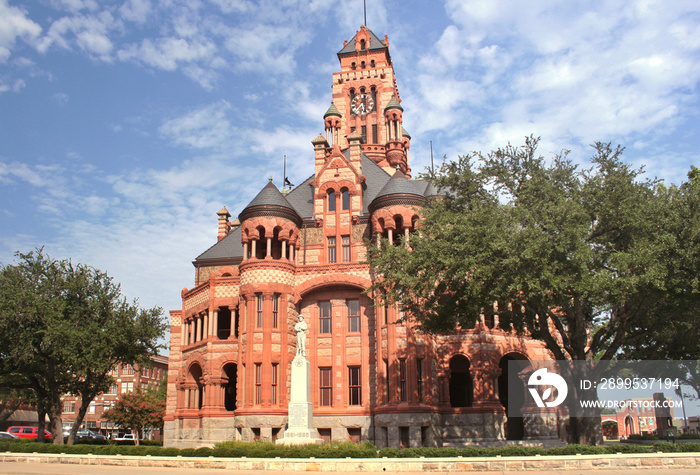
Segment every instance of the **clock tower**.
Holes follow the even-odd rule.
[[[350,144],[347,137],[355,133],[361,136],[361,152],[392,175],[397,168],[410,178],[410,169],[408,165],[408,152],[410,145],[410,137],[402,126],[402,107],[389,50],[388,36],[381,40],[371,31],[363,25],[352,39],[344,43],[344,48],[337,54],[340,61],[340,71],[333,74],[333,102],[324,116],[327,140],[333,145],[345,150]]]

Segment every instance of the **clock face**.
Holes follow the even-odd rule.
[[[354,97],[351,102],[351,111],[353,114],[364,115],[370,112],[374,109],[374,102],[371,97],[366,94],[361,94]]]

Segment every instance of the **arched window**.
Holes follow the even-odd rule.
[[[267,251],[266,241],[265,228],[260,225],[257,229],[259,234],[259,238],[256,247],[256,253],[255,257],[258,259],[265,259]]]
[[[373,69],[375,66],[375,60],[371,60],[370,63],[370,65]]]
[[[361,39],[360,42],[360,49],[362,50],[366,49],[366,41],[365,39]]]
[[[458,354],[452,357],[449,362],[450,376],[449,382],[450,400],[451,407],[471,407],[473,402],[473,381],[470,372],[470,361],[463,355]]]
[[[361,69],[365,69],[366,67],[366,63],[367,62],[363,61],[361,63]]]
[[[227,381],[224,388],[224,404],[226,411],[234,411],[236,408],[236,396],[237,374],[237,366],[235,363],[231,363],[224,366],[223,370]]]
[[[349,192],[347,188],[343,188],[342,187],[341,192],[342,210],[349,210],[350,205],[350,201]]]
[[[334,190],[329,188],[327,196],[328,203],[327,210],[330,212],[335,212],[336,210],[336,194]]]
[[[354,70],[356,69],[356,64],[357,63],[353,62],[351,64],[351,69]]]

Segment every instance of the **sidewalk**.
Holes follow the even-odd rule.
[[[40,466],[41,471],[19,473],[89,473],[116,473],[122,470],[131,471],[153,470],[179,474],[179,470],[196,470],[196,474],[219,473],[223,470],[239,473],[282,472],[321,472],[352,473],[360,472],[405,474],[430,472],[453,473],[478,472],[512,472],[533,471],[555,473],[571,471],[609,471],[613,472],[647,470],[658,473],[670,470],[688,470],[700,474],[700,453],[583,455],[567,456],[440,458],[305,459],[258,458],[172,457],[51,454],[16,454],[7,452],[0,454],[0,472],[7,473],[6,469],[24,464]]]

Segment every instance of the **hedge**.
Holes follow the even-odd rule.
[[[101,445],[78,444],[74,445],[59,445],[39,443],[30,441],[4,440],[0,442],[0,452],[25,453],[54,453],[108,455],[207,457],[290,458],[366,458],[387,457],[391,458],[444,457],[455,457],[532,456],[536,455],[553,456],[557,455],[633,453],[649,453],[700,452],[700,443],[683,443],[657,442],[653,446],[645,445],[617,444],[613,446],[602,446],[570,445],[546,449],[513,445],[483,448],[471,447],[458,448],[450,447],[427,447],[398,449],[389,447],[378,451],[374,445],[368,442],[357,444],[349,442],[297,446],[277,445],[271,442],[254,442],[228,441],[217,443],[214,448],[189,448],[185,449],[165,448],[155,445],[126,446],[113,444]]]

